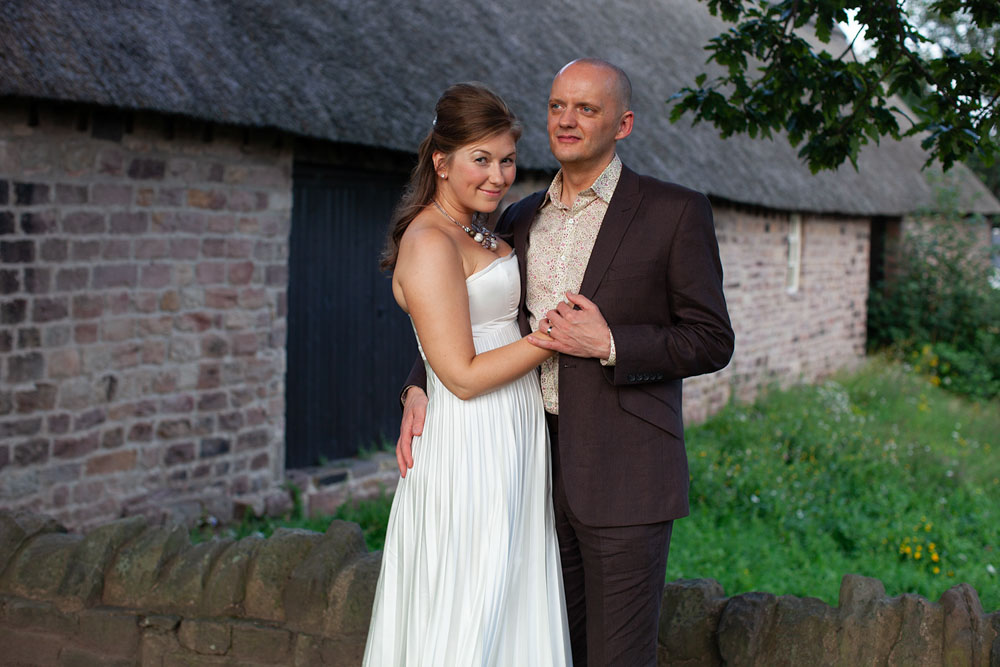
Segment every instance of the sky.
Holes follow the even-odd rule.
[[[849,22],[839,24],[846,34],[848,42],[855,38],[855,35],[864,27],[857,23],[853,20],[857,10],[848,11]],[[862,34],[857,40],[854,45],[854,50],[856,57],[863,60],[864,55],[870,45]]]

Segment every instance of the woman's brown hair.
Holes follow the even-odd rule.
[[[521,123],[501,98],[483,84],[471,82],[455,84],[446,89],[437,102],[435,118],[431,129],[419,146],[417,163],[411,173],[410,180],[391,218],[386,246],[380,264],[380,269],[391,271],[395,267],[401,237],[412,220],[433,200],[437,186],[433,154],[439,151],[450,157],[458,149],[471,143],[488,139],[505,132],[511,133],[516,141],[521,135]]]

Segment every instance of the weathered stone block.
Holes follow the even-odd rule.
[[[136,158],[132,160],[128,169],[128,174],[129,178],[144,180],[154,179],[155,180],[162,180],[166,169],[166,164],[165,160]]]
[[[381,563],[382,551],[376,551],[364,555],[350,562],[341,572],[334,582],[330,595],[334,602],[329,623],[326,628],[326,635],[336,637],[361,637],[363,642],[369,628],[372,608]]]
[[[42,422],[41,418],[27,418],[14,421],[8,421],[0,423],[0,438],[6,438],[20,436],[32,436],[40,432]]]
[[[714,638],[726,600],[722,586],[715,580],[699,579],[674,581],[666,585],[661,609],[659,631],[660,661],[690,665],[720,665],[722,661]]]
[[[111,183],[106,184],[100,183],[92,186],[91,199],[93,204],[102,205],[126,205],[130,204],[132,200],[133,188],[128,185],[122,185]]]
[[[360,527],[354,523],[336,520],[331,523],[323,537],[291,573],[284,590],[283,601],[287,626],[293,630],[323,634],[328,625],[333,624],[332,611],[340,602],[334,594],[334,584],[343,569],[349,564],[368,553]]]
[[[113,233],[136,234],[140,234],[146,231],[149,225],[148,214],[144,212],[121,212],[119,213],[113,213],[110,217],[110,231]]]
[[[55,211],[48,211],[44,212],[39,212],[25,213],[21,215],[21,227],[23,232],[30,235],[39,234],[47,234],[56,231],[57,227]]]
[[[285,621],[284,592],[291,574],[321,540],[323,536],[311,531],[295,529],[279,528],[259,548],[251,562],[247,572],[246,598],[244,602],[245,615],[249,617],[279,622]]]
[[[167,633],[171,633],[177,628],[181,621],[180,617],[172,615],[155,614],[141,617],[139,621],[140,628],[144,631],[150,631]]]
[[[18,340],[17,345],[19,349],[36,348],[41,347],[41,334],[39,329],[35,327],[32,327],[18,330]]]
[[[96,456],[87,461],[86,471],[88,475],[100,475],[131,470],[135,468],[138,453],[134,450],[128,450]],[[102,442],[103,446],[108,446],[103,443],[103,437]]]
[[[133,667],[136,663],[135,656],[116,658],[111,657],[101,650],[90,651],[74,646],[66,646],[59,652],[59,667]]]
[[[46,268],[32,267],[24,268],[24,283],[25,291],[32,294],[41,294],[50,292],[51,276],[51,271]]]
[[[194,443],[179,443],[181,444],[171,445],[167,450],[164,459],[164,465],[169,466],[193,461],[195,457],[195,448]]]
[[[187,649],[203,655],[224,655],[229,651],[232,644],[232,627],[227,623],[197,619],[186,620],[181,621],[177,635],[179,643]]]
[[[18,465],[24,466],[46,462],[49,457],[49,450],[50,444],[48,440],[42,439],[35,439],[14,446],[14,462]]]
[[[202,603],[203,614],[207,616],[238,616],[243,614],[249,566],[257,551],[264,544],[264,538],[253,536],[229,544],[217,559],[204,588]]]
[[[85,267],[58,269],[55,280],[57,291],[73,292],[76,291],[89,284],[89,269]]]
[[[147,598],[147,604],[158,610],[190,615],[199,609],[206,583],[216,561],[231,546],[228,540],[215,539],[197,544],[186,550],[170,563],[167,570]]]
[[[94,267],[93,272],[92,286],[96,289],[103,289],[113,287],[135,287],[138,279],[138,266],[126,264],[124,265],[112,265],[98,266]]]
[[[14,558],[0,579],[0,591],[36,600],[57,600],[59,585],[69,567],[74,550],[83,537],[75,534],[50,532],[37,535],[27,541]]]
[[[89,607],[99,602],[102,596],[106,571],[110,566],[117,551],[125,544],[139,535],[146,527],[145,520],[141,517],[131,517],[114,521],[90,531],[77,546],[58,591],[62,597],[79,601],[81,605]]]
[[[46,239],[40,243],[40,254],[42,259],[46,261],[57,262],[65,261],[68,256],[68,250],[69,246],[67,241],[63,239]]]
[[[3,574],[10,561],[22,546],[30,539],[37,535],[49,533],[62,533],[66,530],[56,521],[50,517],[24,512],[18,512],[0,511],[0,574]]]
[[[7,325],[12,325],[19,324],[25,321],[27,309],[27,301],[24,299],[14,299],[0,304],[0,324]]]
[[[254,661],[266,664],[287,664],[290,660],[292,641],[292,634],[285,629],[244,622],[233,624],[232,631],[232,656],[237,660]]]
[[[35,322],[50,322],[66,318],[69,311],[69,300],[65,297],[56,297],[52,298],[35,298],[32,310],[32,320]]]
[[[5,604],[5,616],[6,624],[16,628],[21,628],[33,631],[44,632],[70,637],[75,635],[78,624],[77,616],[72,613],[64,613],[52,603],[21,599],[16,597],[10,597]]]
[[[976,591],[968,583],[963,583],[949,589],[941,596],[940,603],[944,613],[942,657],[942,665],[967,665],[977,667],[990,667],[991,644],[997,635],[985,616]]]
[[[767,593],[753,592],[735,596],[729,599],[721,615],[718,628],[718,646],[721,657],[725,664],[759,665],[755,657],[761,655],[761,650],[766,640],[766,631],[773,621],[776,612],[777,596]]]
[[[768,634],[764,651],[772,665],[820,665],[831,661],[837,650],[837,611],[819,599],[810,597],[780,596],[777,601],[773,627]]]
[[[841,664],[877,664],[885,661],[899,635],[902,623],[902,608],[885,597],[884,585],[877,579],[851,574],[843,576],[840,592],[839,614],[841,626],[839,637],[838,656]]]
[[[45,184],[15,182],[14,185],[15,198],[18,205],[35,205],[48,203],[50,199],[50,187]]]
[[[887,665],[903,667],[933,666],[941,664],[941,653],[943,625],[942,607],[919,596],[905,593],[897,598],[901,613],[900,633],[887,658]]]
[[[17,270],[0,270],[0,295],[8,295],[20,291],[20,280],[19,276],[20,272]]]
[[[77,212],[68,214],[64,216],[62,225],[64,232],[74,234],[94,234],[103,233],[106,228],[105,218],[102,214],[94,212]]]
[[[56,203],[63,204],[82,204],[86,203],[88,198],[87,187],[81,185],[61,184],[57,184],[56,189]]]
[[[13,629],[0,626],[0,644],[3,648],[2,658],[5,664],[13,666],[58,665],[58,656],[61,649],[60,643],[52,641],[51,635],[27,631],[22,629]]]
[[[190,539],[182,526],[149,528],[120,549],[111,568],[105,573],[105,585],[102,599],[104,604],[124,607],[141,608],[142,602],[158,581],[163,565],[190,547]]]
[[[83,646],[100,650],[106,655],[119,658],[135,657],[138,653],[141,631],[139,624],[139,618],[136,614],[114,609],[94,608],[81,610],[79,614],[79,626],[77,640]]]
[[[85,436],[77,438],[55,440],[53,447],[53,456],[60,458],[76,458],[81,457],[94,451],[99,448],[99,436],[96,432]]]

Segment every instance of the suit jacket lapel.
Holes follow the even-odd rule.
[[[639,207],[639,203],[642,197],[639,187],[639,179],[635,173],[623,165],[619,180],[602,222],[581,284],[580,293],[588,299],[592,298],[615,254]]]

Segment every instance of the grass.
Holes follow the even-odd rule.
[[[912,591],[933,600],[953,585],[966,581],[976,589],[986,611],[1000,609],[1000,459],[996,455],[1000,430],[1000,402],[973,403],[955,397],[903,368],[874,357],[862,371],[816,386],[769,392],[752,406],[733,405],[703,424],[687,430],[687,442],[691,468],[691,516],[675,523],[667,578],[716,578],[730,595],[752,590],[817,597],[835,606],[843,573],[857,573],[882,579],[890,596]]]
[[[753,405],[731,405],[703,424],[686,429],[691,473],[691,515],[675,523],[666,578],[715,578],[730,596],[754,590],[819,598],[836,606],[841,578],[847,572],[880,578],[890,596],[912,591],[934,601],[949,587],[965,581],[975,588],[986,612],[1000,609],[1000,417],[1000,401],[977,403],[955,397],[906,367],[875,357],[860,371],[819,385],[769,391]],[[334,517],[360,522],[370,549],[381,549],[392,497],[347,504]],[[304,519],[299,510],[298,523],[281,523],[323,531],[332,517]]]
[[[332,520],[343,520],[358,523],[361,527],[368,550],[383,549],[385,535],[392,498],[383,488],[379,497],[372,499],[348,502],[340,506],[333,515],[305,516],[299,489],[292,484],[293,509],[287,516],[277,518],[256,516],[253,512],[247,512],[239,523],[228,525],[220,525],[206,518],[190,533],[192,543],[198,543],[216,537],[229,537],[237,540],[253,535],[268,538],[279,527],[303,529],[322,533],[326,531]]]

